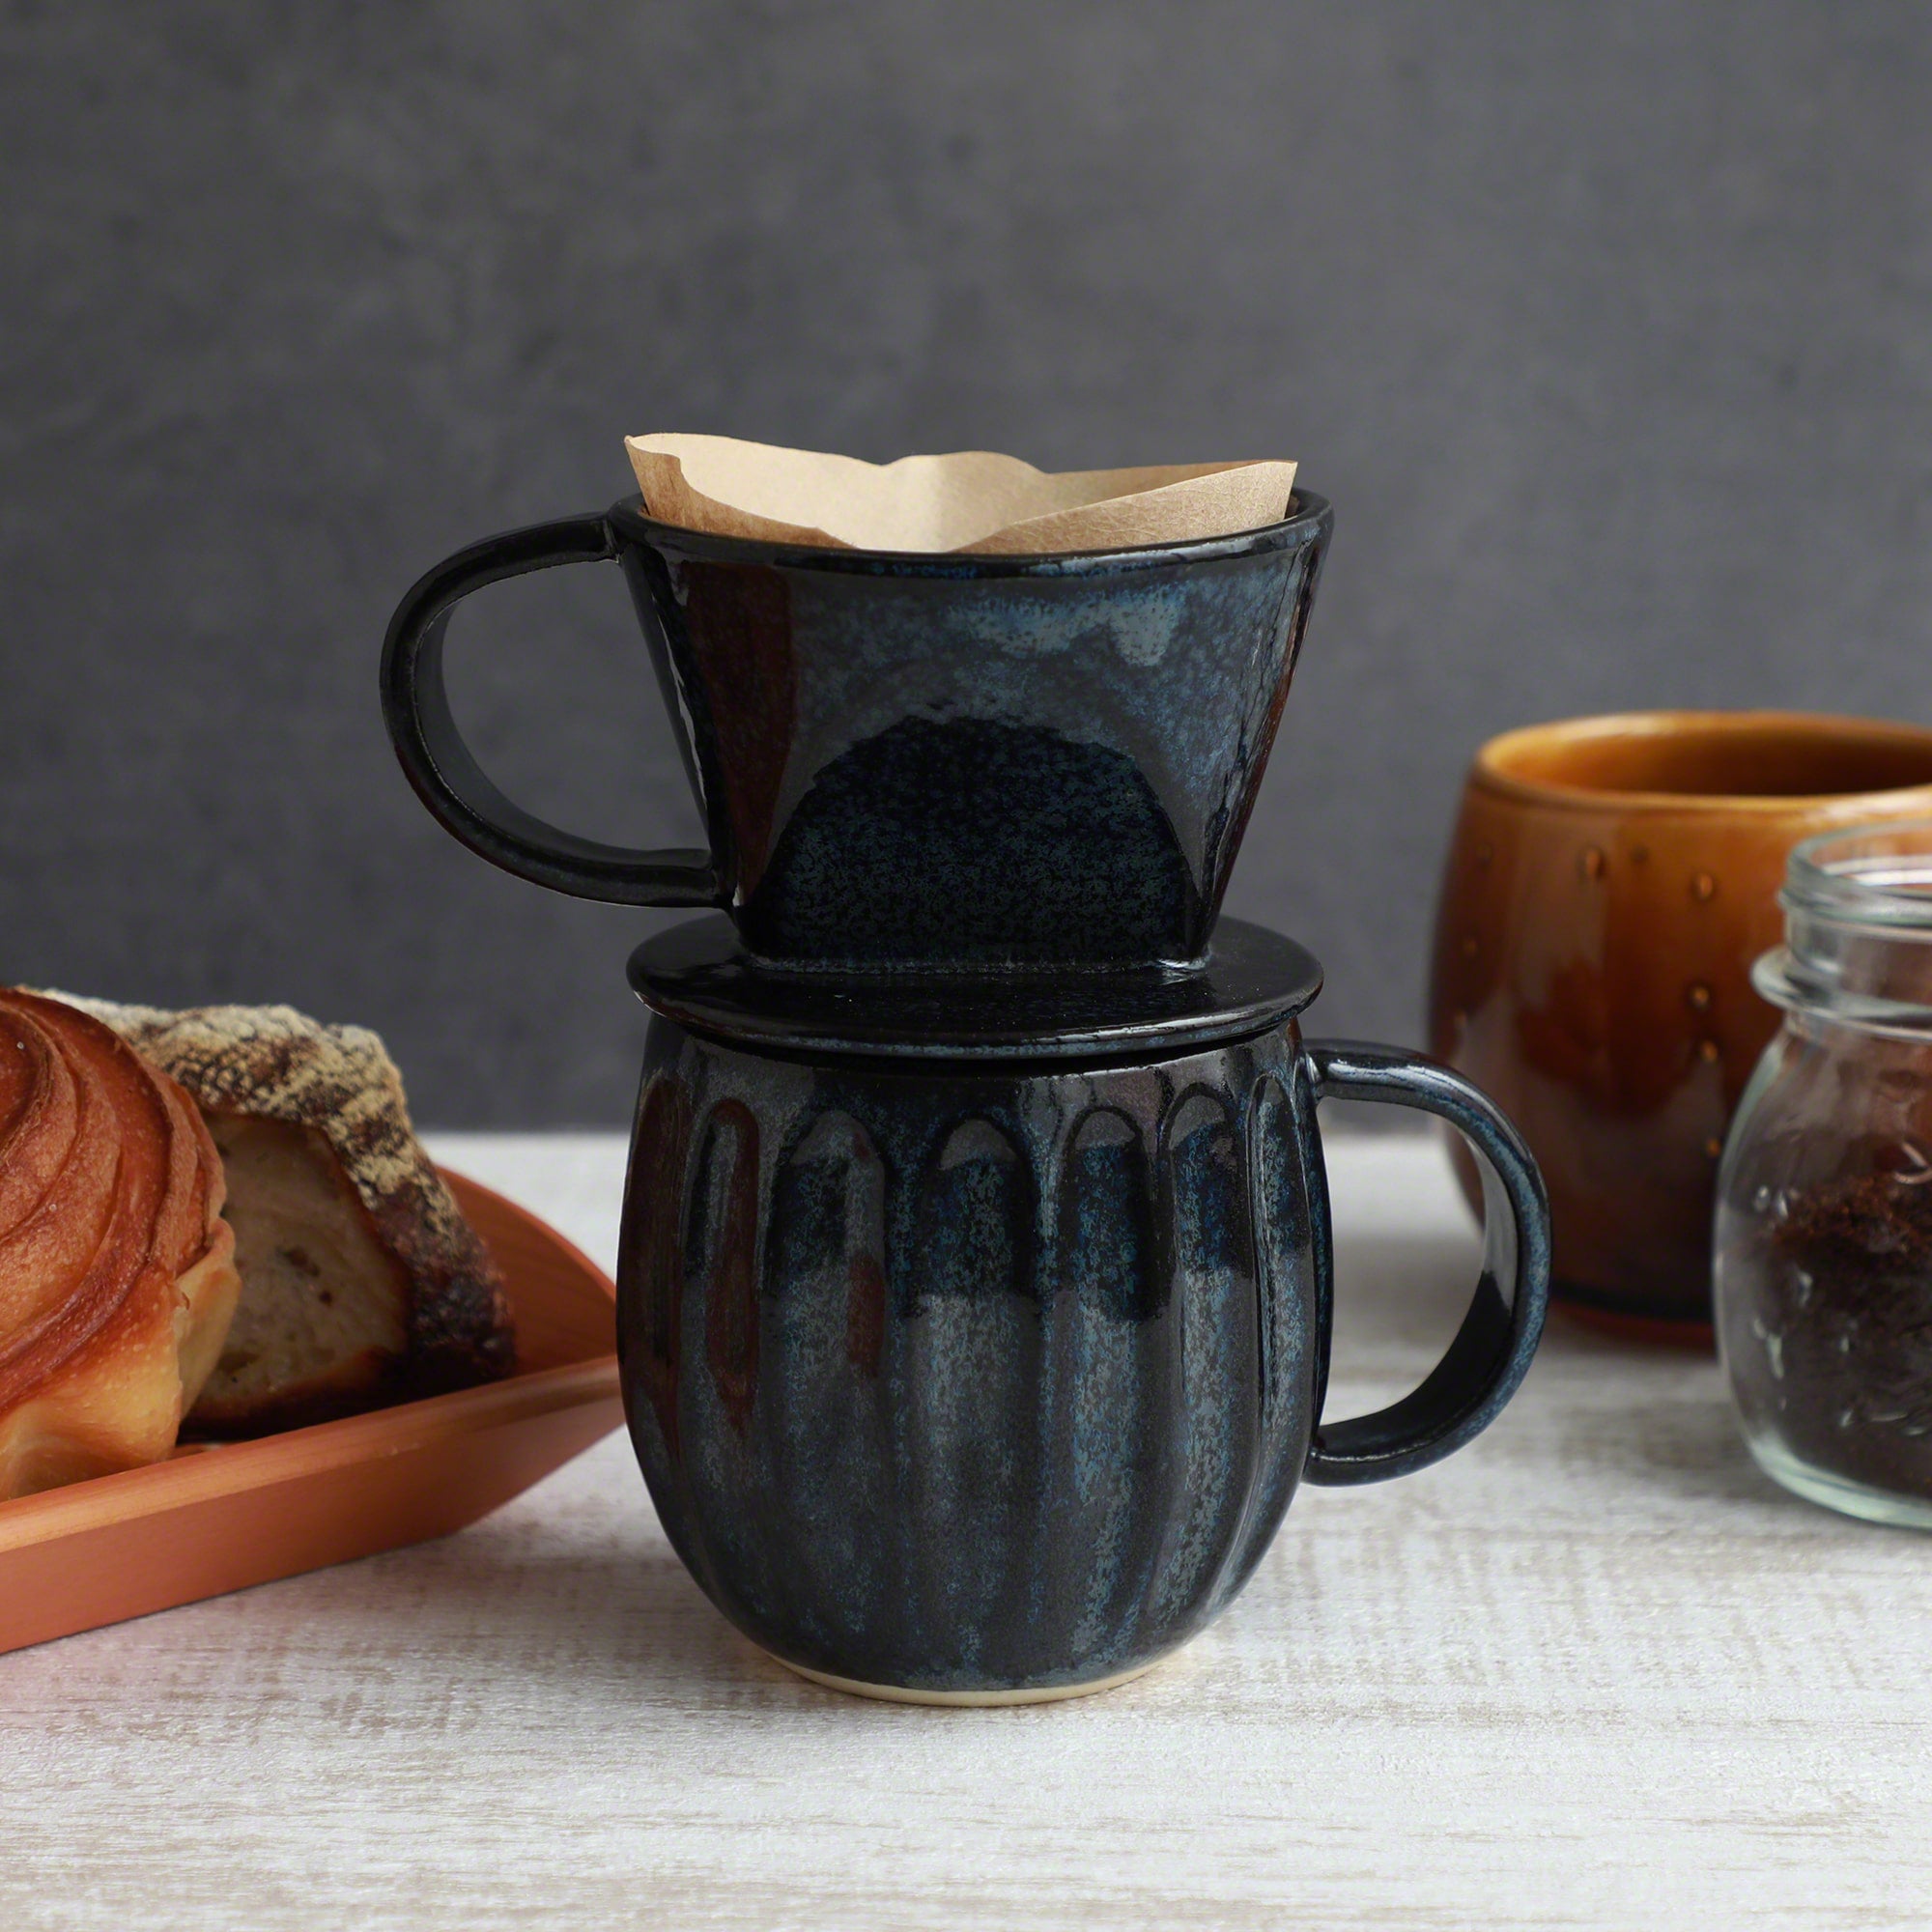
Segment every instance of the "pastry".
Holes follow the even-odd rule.
[[[0,1499],[165,1459],[225,1342],[240,1289],[231,1228],[221,1217],[225,1176],[209,1132],[187,1095],[98,1020],[52,1000],[0,988]]]
[[[182,1085],[200,1107],[224,1162],[243,1293],[228,1340],[190,1417],[195,1433],[249,1436],[497,1378],[513,1368],[514,1339],[500,1276],[412,1133],[399,1073],[377,1036],[363,1028],[326,1026],[285,1007],[211,1007],[176,1011],[79,1001]]]

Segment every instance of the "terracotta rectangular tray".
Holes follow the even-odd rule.
[[[250,1441],[183,1450],[165,1463],[0,1504],[0,1652],[449,1533],[484,1517],[621,1424],[611,1283],[590,1260],[545,1224],[492,1190],[449,1174],[460,1204],[502,1269],[517,1323],[520,1372],[503,1381]]]

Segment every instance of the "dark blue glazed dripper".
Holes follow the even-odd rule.
[[[397,612],[384,660],[385,712],[407,772],[447,829],[496,864],[564,892],[624,903],[721,905],[753,954],[791,964],[959,968],[1058,962],[1124,967],[1203,957],[1284,707],[1332,520],[1323,499],[1298,494],[1285,522],[1238,535],[1122,551],[1012,557],[870,553],[718,537],[650,522],[637,502],[474,545],[424,578]],[[541,824],[497,793],[458,737],[441,686],[442,631],[455,601],[487,582],[554,563],[605,558],[622,563],[676,726],[710,838],[708,853],[650,853],[599,845]]]

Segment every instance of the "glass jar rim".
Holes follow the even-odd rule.
[[[1788,856],[1785,883],[1778,899],[1786,913],[1849,925],[1932,934],[1932,818],[1917,818],[1868,824],[1814,835],[1796,845]]]
[[[1756,960],[1750,977],[1759,995],[1787,1011],[1833,1021],[1865,1031],[1922,1040],[1932,1037],[1932,818],[1871,823],[1815,835],[1792,848],[1779,902],[1785,912],[1785,943]]]

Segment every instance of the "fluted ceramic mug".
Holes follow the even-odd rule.
[[[661,1520],[689,1571],[730,1621],[786,1665],[849,1691],[926,1702],[1020,1702],[1101,1689],[1138,1673],[1187,1640],[1232,1601],[1266,1548],[1299,1481],[1352,1485],[1408,1473],[1464,1445],[1504,1406],[1526,1370],[1542,1329],[1548,1276],[1548,1213],[1535,1167],[1509,1123],[1459,1075],[1394,1049],[1304,1043],[1293,1015],[1264,1033],[1145,1064],[1105,1067],[773,1055],[654,1018],[633,1144],[619,1263],[619,1350],[629,1425]],[[1334,1264],[1316,1103],[1329,1095],[1422,1108],[1459,1128],[1483,1178],[1486,1254],[1469,1314],[1443,1360],[1410,1396],[1368,1417],[1325,1420]]]

